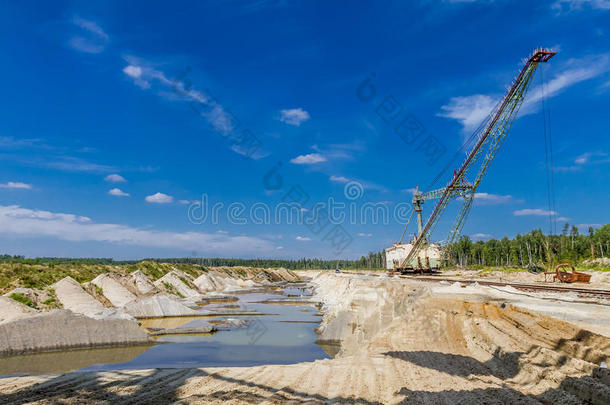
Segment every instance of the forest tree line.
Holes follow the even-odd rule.
[[[505,237],[499,240],[495,239],[474,242],[467,236],[463,236],[456,242],[449,246],[450,257],[449,264],[464,266],[515,266],[524,268],[564,262],[578,264],[585,260],[610,257],[610,223],[596,230],[590,226],[585,233],[581,233],[577,226],[565,223],[560,234],[546,235],[539,229],[523,235],[518,234],[512,239]]]
[[[518,234],[512,239],[507,238],[473,241],[467,236],[463,236],[456,242],[448,246],[449,260],[445,265],[475,266],[518,267],[525,268],[563,262],[578,264],[584,260],[610,257],[610,223],[596,230],[591,226],[582,234],[577,226],[565,223],[560,234],[548,235],[537,229],[523,235]],[[385,254],[383,250],[378,252],[371,252],[357,260],[331,260],[314,258],[288,259],[272,259],[200,258],[191,257],[181,258],[150,258],[146,260],[162,263],[189,263],[206,267],[237,266],[266,268],[309,269],[385,269]],[[52,257],[26,258],[22,256],[0,255],[0,262],[32,264],[57,264],[64,263],[113,265],[134,264],[140,260],[114,260],[110,258],[56,258]]]

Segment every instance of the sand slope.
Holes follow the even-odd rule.
[[[56,297],[63,306],[63,308],[68,309],[76,313],[92,316],[101,312],[105,309],[103,305],[93,297],[85,291],[81,285],[77,281],[70,277],[66,277],[51,286],[55,291]]]
[[[107,319],[101,320],[93,319],[83,315],[75,314],[68,310],[55,310],[50,312],[38,314],[26,318],[0,324],[0,355],[16,354],[30,351],[82,347],[86,347],[110,345],[124,345],[150,342],[148,335],[138,327],[137,322],[121,319]]]
[[[448,296],[436,297],[428,286],[403,280],[326,275],[313,279],[319,285],[317,298],[326,306],[321,338],[342,338],[342,350],[337,358],[300,364],[234,368],[144,370],[98,373],[71,373],[59,376],[16,377],[0,379],[0,403],[29,401],[73,403],[168,402],[192,403],[338,403],[379,404],[415,403],[436,404],[583,403],[610,404],[610,373],[598,365],[610,355],[610,339],[582,329],[572,324],[497,301],[455,299]]]

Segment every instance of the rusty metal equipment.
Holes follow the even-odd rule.
[[[544,272],[545,282],[547,281],[547,275],[553,275],[552,281],[558,280],[559,282],[570,283],[589,283],[590,281],[591,275],[584,273],[580,272],[576,272],[574,266],[570,264],[564,263],[556,266],[555,271],[553,272]],[[565,268],[571,268],[571,272],[561,270]]]

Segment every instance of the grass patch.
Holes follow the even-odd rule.
[[[9,295],[9,299],[10,298],[23,304],[35,309],[38,309],[34,303],[22,293],[13,293]]]
[[[55,292],[55,290],[51,288],[50,287],[47,291],[50,297],[46,299],[43,303],[43,304],[52,309],[58,308],[62,308],[63,306],[57,299]]]
[[[100,296],[104,296],[103,291],[103,289],[97,285],[92,283],[93,286],[95,290],[96,295]]]
[[[179,279],[188,287],[192,286],[191,285],[191,284],[186,278],[179,276]]]
[[[185,298],[174,286],[169,283],[164,281],[163,284],[164,287],[168,293],[179,296],[181,298]]]

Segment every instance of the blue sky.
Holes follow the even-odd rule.
[[[554,218],[585,228],[608,222],[609,203],[610,8],[609,0],[493,1],[338,2],[298,1],[228,1],[220,2],[79,2],[0,2],[0,39],[5,63],[0,65],[4,102],[0,114],[0,251],[31,256],[87,256],[124,258],[200,256],[294,258],[299,257],[352,258],[383,249],[400,238],[404,224],[392,214],[409,200],[415,184],[424,190],[505,91],[534,47],[545,46],[559,53],[537,72],[528,100],[482,184],[464,232],[475,239],[510,236],[536,228],[549,229],[542,113],[539,89],[543,72],[547,83],[553,136],[557,205]],[[350,242],[338,250],[329,234],[335,223],[317,233],[299,221],[273,220],[261,224],[251,218],[253,207],[272,214],[295,186],[310,197],[301,210],[305,216],[316,201],[356,207],[359,216],[366,203],[386,206],[391,218],[373,225],[373,217],[337,223]],[[420,140],[433,135],[447,151],[433,163],[394,132],[397,121],[413,116],[425,129]],[[377,108],[388,96],[400,104],[398,116],[386,123]],[[454,219],[455,206],[441,219],[433,239],[444,239]],[[217,219],[201,217],[202,202],[217,207]],[[376,91],[372,98],[357,96],[367,78]]]

